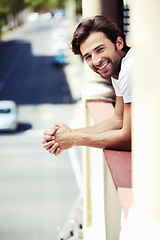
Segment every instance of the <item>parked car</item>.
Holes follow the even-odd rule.
[[[64,65],[68,63],[68,53],[69,49],[67,41],[68,43],[68,38],[66,34],[63,30],[59,29],[58,29],[53,33],[52,38],[52,43],[51,47],[52,55],[52,63],[55,65]]]
[[[18,126],[17,117],[17,106],[15,102],[13,101],[5,100],[1,100],[0,103],[0,131],[16,131]]]
[[[30,13],[27,17],[27,22],[32,23],[37,21],[39,17],[39,14],[36,12],[32,12],[34,13]]]
[[[67,54],[67,47],[68,47],[65,43],[59,42],[61,43],[56,42],[58,43],[55,43],[52,47],[53,54],[52,61],[53,64],[57,64],[64,65],[68,63]]]

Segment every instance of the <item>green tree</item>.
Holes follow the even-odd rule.
[[[30,6],[33,11],[48,10],[56,8],[64,8],[65,4],[65,0],[24,0],[27,5]]]
[[[7,17],[9,14],[14,16],[22,10],[27,7],[28,7],[33,11],[42,11],[42,10],[46,11],[61,8],[65,8],[66,2],[66,0],[0,0],[0,35],[1,33],[1,27],[6,24]],[[76,11],[77,13],[81,13],[82,9],[82,0],[75,0],[76,4]]]
[[[76,0],[76,13],[81,14],[82,12],[82,0]]]
[[[4,24],[5,24],[8,12],[9,12],[9,7],[7,5],[5,0],[0,0],[0,36],[2,34],[1,29]]]
[[[26,7],[24,0],[0,0],[0,9],[5,13],[12,13],[14,15],[18,13],[20,11]]]

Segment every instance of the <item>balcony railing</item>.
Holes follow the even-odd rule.
[[[131,152],[122,151],[104,150],[92,148],[84,148],[83,171],[84,180],[83,185],[83,226],[84,240],[96,239],[107,240],[117,240],[121,239],[121,226],[123,222],[127,216],[128,210],[132,204],[131,164]],[[100,122],[110,117],[114,114],[114,108],[112,104],[105,101],[97,100],[86,100],[85,104],[86,114],[86,125]]]

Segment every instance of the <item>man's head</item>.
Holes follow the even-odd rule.
[[[76,54],[81,54],[91,69],[99,74],[104,78],[108,78],[112,76],[117,78],[119,71],[120,63],[123,56],[125,55],[129,48],[127,46],[125,40],[125,36],[117,26],[108,19],[102,16],[96,16],[93,18],[85,19],[79,24],[74,33],[72,42],[71,43],[72,47],[72,51]]]
[[[124,48],[122,50],[125,52],[127,52],[129,48],[128,47],[126,44],[125,36],[122,31],[118,28],[116,24],[112,23],[109,19],[103,16],[98,15],[92,18],[87,18],[81,21],[75,30],[71,44],[73,53],[76,54],[81,54],[80,47],[81,43],[87,39],[89,35],[93,32],[103,32],[109,40],[111,40],[112,43],[116,43],[117,37],[120,36],[123,40],[124,44]]]

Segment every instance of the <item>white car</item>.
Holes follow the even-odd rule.
[[[0,101],[0,131],[16,131],[17,129],[18,124],[17,121],[17,107],[15,102],[13,101],[3,100],[5,101]]]

